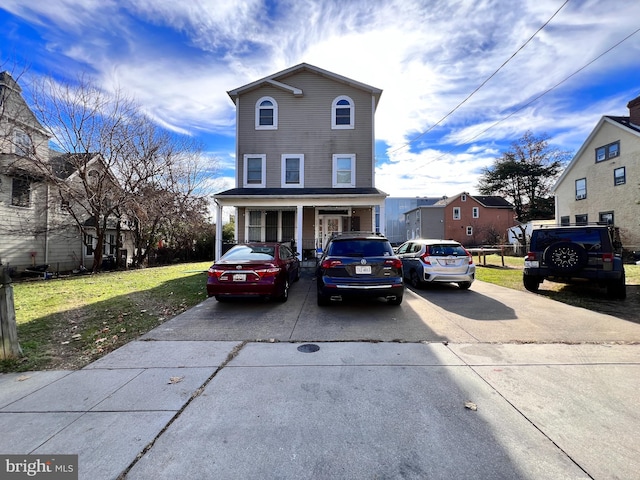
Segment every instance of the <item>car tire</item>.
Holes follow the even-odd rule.
[[[388,300],[389,305],[392,305],[397,306],[401,304],[403,300],[403,295],[399,295],[392,299]]]
[[[218,302],[222,303],[226,301],[227,300],[224,296],[218,295],[216,295],[215,298]]]
[[[458,282],[458,285],[461,290],[468,290],[471,286],[472,282],[466,281],[464,282]]]
[[[419,288],[422,286],[422,282],[421,282],[417,272],[415,270],[411,270],[410,275],[410,284],[415,288]]]
[[[575,272],[587,265],[588,255],[585,249],[579,244],[572,242],[556,242],[548,247],[544,252],[543,256],[546,263],[551,269],[557,272],[566,274]]]
[[[320,306],[328,306],[330,303],[330,299],[326,296],[320,293],[320,291],[318,291],[317,294],[317,305]]]
[[[621,299],[621,300],[626,298],[626,278],[623,272],[621,279],[610,283],[607,286],[607,295],[612,298],[617,299]]]
[[[541,283],[539,278],[535,276],[523,274],[523,284],[526,290],[527,290],[534,293],[538,291],[540,283]]]
[[[284,287],[282,293],[277,299],[279,302],[284,303],[288,300],[290,284],[288,279],[285,279]]]

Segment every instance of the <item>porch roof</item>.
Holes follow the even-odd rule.
[[[262,204],[287,203],[285,202],[307,205],[321,204],[326,205],[330,204],[339,205],[350,203],[361,205],[367,202],[378,204],[382,203],[388,194],[375,188],[235,188],[212,195],[218,204],[228,206],[239,206],[254,204],[258,201]]]

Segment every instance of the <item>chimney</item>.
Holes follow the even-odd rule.
[[[640,127],[640,95],[627,104],[627,108],[629,109],[630,123]]]

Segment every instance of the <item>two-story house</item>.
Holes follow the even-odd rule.
[[[567,166],[552,189],[555,196],[556,219],[562,225],[597,223],[613,224],[619,228],[623,246],[628,250],[640,250],[640,96],[628,103],[629,116],[603,116]]]
[[[38,269],[34,267],[49,265],[49,271],[65,272],[78,269],[82,266],[91,267],[94,259],[95,236],[91,233],[94,228],[86,223],[80,226],[70,213],[77,205],[71,205],[61,194],[55,183],[65,183],[70,186],[77,181],[77,171],[68,157],[49,148],[50,136],[37,119],[22,96],[22,89],[8,72],[0,72],[0,264],[18,272]],[[122,235],[116,227],[107,231],[103,255],[115,255],[120,246],[120,253],[126,252]],[[85,163],[90,170],[103,168],[98,155],[91,154]]]
[[[487,244],[505,243],[508,234],[508,230],[513,224],[515,216],[514,206],[502,197],[473,195],[464,192],[452,197],[445,197],[432,204],[415,208],[405,213],[405,223],[407,227],[407,239],[422,238],[450,239],[457,241],[466,246],[477,246]]]
[[[236,240],[240,242],[261,241],[292,241],[297,251],[307,257],[324,246],[330,233],[357,230],[375,231],[377,223],[384,230],[384,200],[387,194],[375,188],[374,117],[382,90],[307,64],[303,63],[227,92],[236,107],[236,188],[213,195],[218,209],[218,218],[222,218],[222,207],[236,207]],[[217,222],[217,252],[221,252],[222,222]]]

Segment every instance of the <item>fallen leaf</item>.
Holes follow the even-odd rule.
[[[180,377],[170,377],[168,384],[175,384],[181,382],[184,378],[184,376]]]
[[[77,340],[81,339],[81,335],[79,334],[73,334],[71,338],[75,340]]]
[[[20,382],[25,381],[31,378],[30,376],[25,375],[18,377],[16,380]]]

